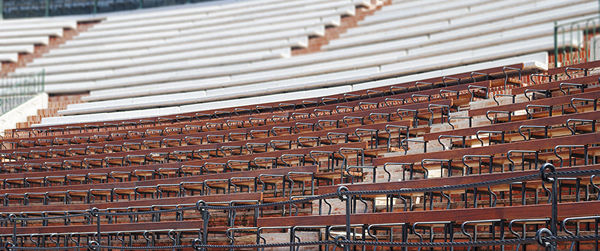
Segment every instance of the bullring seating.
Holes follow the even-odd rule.
[[[532,68],[522,63],[386,85],[366,90],[319,97],[149,118],[16,129],[11,136],[2,140],[2,206],[0,226],[0,239],[6,247],[63,247],[84,248],[161,247],[165,249],[215,249],[260,244],[309,245],[325,248],[347,245],[359,248],[381,245],[381,241],[393,241],[398,245],[424,245],[451,240],[455,242],[496,241],[489,246],[511,248],[537,245],[533,237],[542,228],[552,229],[563,223],[565,227],[555,231],[558,236],[594,236],[599,182],[597,178],[600,135],[598,131],[598,61],[549,71]],[[556,184],[539,179],[543,163],[552,163],[556,168]],[[594,240],[568,240],[557,243],[563,249],[575,244],[583,249],[594,247]],[[552,216],[552,204],[559,208],[557,217]]]
[[[546,62],[533,56],[554,49],[552,20],[563,23],[594,14],[597,6],[596,1],[542,1],[522,4],[518,1],[464,1],[445,3],[435,2],[391,1],[347,33],[323,46],[321,52],[290,56],[294,48],[310,46],[309,37],[324,36],[329,28],[340,25],[340,20],[356,13],[358,8],[380,8],[381,1],[291,1],[259,0],[240,2],[165,10],[110,16],[81,35],[16,72],[24,73],[46,69],[47,92],[60,93],[91,91],[89,96],[82,98],[88,102],[68,106],[66,110],[60,111],[61,118],[44,118],[41,125],[96,122],[109,117],[117,119],[150,117],[231,107],[241,104],[256,105],[267,102],[284,102],[298,98],[312,98],[322,93],[329,95],[376,87],[382,79],[403,76],[417,80],[424,75],[442,76],[438,70],[471,65],[470,69],[463,68],[449,74],[491,67],[483,65],[496,60],[495,65],[507,65],[527,61],[523,55],[531,54],[531,60]],[[578,48],[583,44],[579,36],[559,36],[559,44],[565,48]],[[411,9],[395,18],[394,9]],[[519,16],[515,19],[509,18],[506,13]]]

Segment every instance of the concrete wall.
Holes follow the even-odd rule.
[[[5,136],[5,130],[11,129],[15,129],[17,123],[27,121],[28,116],[33,116],[37,114],[38,109],[43,109],[48,108],[48,94],[44,93],[41,93],[10,111],[1,116],[0,117],[0,136]]]

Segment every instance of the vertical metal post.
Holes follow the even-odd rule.
[[[48,17],[49,16],[50,0],[45,0],[45,17]]]
[[[16,215],[12,214],[8,216],[11,222],[12,220],[13,226],[12,237],[12,243],[16,245],[17,241],[17,226]]]
[[[343,202],[345,201],[345,212],[346,210],[345,221],[346,234],[345,238],[347,241],[351,240],[351,212],[352,208],[351,201],[352,196],[350,195],[344,195],[343,192],[347,192],[348,188],[344,186],[340,186],[337,190],[337,196],[340,201]],[[348,251],[350,250],[349,245],[344,245],[344,251]]]
[[[558,212],[557,213],[558,209],[557,206],[558,202],[557,200],[558,198],[557,193],[558,191],[557,186],[558,188],[558,183],[556,178],[553,179],[552,188],[552,211],[551,226],[550,230],[551,230],[554,236],[557,236]]]
[[[142,9],[143,7],[143,0],[139,0],[139,9]]]
[[[94,0],[93,7],[93,13],[94,15],[97,14],[97,10],[98,0]]]
[[[552,236],[558,236],[558,194],[557,196],[558,190],[558,179],[555,177],[548,177],[548,173],[552,174],[556,174],[556,169],[554,165],[549,163],[545,163],[541,168],[540,171],[542,182],[552,183],[551,194],[552,205],[551,210],[550,227],[550,231]],[[550,246],[548,246],[548,250],[556,250],[556,242],[550,242]],[[550,172],[546,172],[547,169]]]
[[[3,6],[3,0],[0,0],[0,20],[4,19],[3,18],[3,9],[4,11]]]
[[[347,196],[346,199],[346,240],[350,241],[352,237],[351,236],[351,224],[350,220],[351,212],[352,208],[351,201],[352,196]],[[350,246],[348,245],[344,245],[344,249],[345,251],[349,251],[350,250]]]
[[[41,88],[40,92],[44,92],[45,90],[45,69],[43,69],[41,73]]]
[[[555,60],[554,65],[556,69],[558,66],[558,26],[557,21],[554,21],[554,62]]]

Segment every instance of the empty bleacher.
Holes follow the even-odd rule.
[[[598,15],[598,2],[582,0],[497,1],[479,0],[453,1],[249,0],[110,14],[99,18],[103,21],[9,75],[45,72],[46,91],[52,95],[74,93],[78,95],[50,97],[70,103],[57,117],[43,119],[39,125],[11,130],[0,140],[0,246],[7,250],[368,250],[598,250],[600,238],[600,132],[600,60],[552,68],[548,52],[554,49],[552,20],[562,24],[583,16]],[[359,9],[378,10],[315,52],[299,55],[291,53],[356,14]],[[578,35],[555,44],[572,48],[583,47],[581,39],[589,39],[588,31],[577,30]],[[1,30],[0,36],[12,36],[10,31]],[[47,33],[45,26],[31,32]]]
[[[497,247],[538,246],[533,237],[537,230],[565,224],[556,234],[568,237],[573,226],[588,226],[575,236],[594,234],[595,201],[598,193],[597,166],[599,136],[597,132],[598,76],[594,62],[547,72],[538,68],[529,68],[523,63],[389,85],[366,90],[316,98],[158,117],[21,129],[2,141],[2,215],[1,240],[9,247],[29,247],[118,248],[124,246],[193,249],[215,249],[259,244],[312,245],[328,248],[338,245],[370,247],[382,241],[390,241],[409,246],[451,240],[455,242],[499,241],[488,245]],[[539,175],[542,163],[553,163],[556,168],[556,185],[543,181]],[[559,248],[577,245],[584,249],[593,247],[594,240],[558,241]],[[551,216],[553,203],[558,205],[558,219]],[[506,88],[512,95],[489,91]],[[344,214],[351,214],[348,226]]]
[[[423,73],[438,75],[437,70],[472,64],[471,70],[487,67],[479,64],[499,60],[496,65],[517,63],[527,60],[510,58],[550,51],[554,48],[552,20],[562,23],[585,16],[596,15],[597,1],[539,1],[524,3],[517,1],[459,1],[446,3],[403,1],[274,1],[244,1],[225,4],[108,16],[106,20],[16,72],[25,73],[46,69],[47,92],[61,93],[91,91],[83,103],[71,105],[59,113],[63,117],[42,119],[42,125],[101,121],[105,118],[139,118],[231,107],[236,104],[255,105],[266,102],[284,102],[295,97],[313,98],[317,92],[331,95],[377,86],[372,80]],[[350,29],[325,45],[320,52],[291,56],[291,50],[308,46],[311,36],[324,36],[327,30],[340,24],[340,19],[347,18],[363,8],[382,8],[358,23],[359,27]],[[583,45],[579,36],[561,36],[560,46],[577,48]],[[408,10],[395,17],[395,10],[403,8]],[[239,99],[233,105],[230,99]]]

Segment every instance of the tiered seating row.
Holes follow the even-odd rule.
[[[590,216],[598,193],[598,179],[593,176],[598,169],[600,135],[597,131],[597,76],[585,76],[587,71],[570,71],[567,79],[526,87],[532,90],[544,85],[546,95],[517,95],[512,103],[502,99],[493,110],[505,111],[489,121],[479,109],[465,109],[486,103],[494,104],[490,90],[509,84],[523,87],[524,83],[513,78],[522,72],[501,67],[454,76],[461,79],[442,78],[383,87],[358,94],[347,94],[291,104],[277,104],[212,112],[208,115],[192,114],[160,118],[146,123],[116,121],[111,124],[61,126],[33,133],[27,138],[6,139],[3,160],[0,239],[4,244],[22,247],[125,246],[194,249],[206,244],[249,244],[264,243],[286,242],[289,235],[292,242],[303,242],[322,234],[322,247],[343,244],[360,246],[373,244],[340,242],[346,217],[334,215],[344,211],[336,192],[340,185],[348,187],[350,222],[350,231],[358,236],[350,240],[390,240],[386,231],[394,230],[393,238],[404,243],[446,240],[467,241],[470,235],[478,240],[507,240],[505,247],[514,247],[515,243],[532,244],[532,226],[552,228],[554,220],[573,222],[569,217]],[[558,177],[556,186],[540,181],[538,168],[547,161],[572,174]],[[527,215],[529,209],[547,213],[554,195],[561,211],[558,218]],[[454,121],[455,130],[450,131],[449,118],[466,113],[474,123],[470,128]],[[485,235],[485,231],[504,231],[504,235]],[[527,236],[511,235],[512,231],[525,231]],[[422,211],[431,214],[430,220],[424,220]],[[591,242],[578,242],[588,248]],[[384,216],[376,222],[364,222]],[[285,232],[286,238],[276,238]],[[367,192],[382,189],[390,191]]]
[[[574,18],[595,14],[597,3],[589,0],[548,2],[544,1],[524,4],[511,0],[499,1],[464,1],[444,3],[438,1],[418,3],[403,2],[387,6],[364,21],[365,27],[353,29],[341,39],[332,41],[323,52],[286,58],[287,50],[299,41],[293,37],[309,34],[323,35],[321,30],[314,31],[291,16],[303,17],[314,12],[288,13],[299,8],[296,2],[278,2],[254,7],[263,11],[258,13],[241,9],[214,13],[214,20],[222,18],[227,22],[222,29],[198,27],[207,23],[212,25],[213,17],[201,19],[199,23],[186,23],[179,26],[171,19],[182,20],[178,17],[160,15],[151,21],[111,18],[80,38],[57,50],[55,55],[31,69],[48,68],[49,92],[67,92],[92,90],[85,103],[71,105],[61,113],[65,117],[44,119],[42,125],[104,121],[104,117],[123,118],[142,118],[205,110],[217,107],[227,108],[242,104],[258,104],[274,100],[285,102],[299,96],[313,97],[325,92],[340,93],[376,86],[376,81],[370,82],[374,77],[405,76],[425,72],[432,75],[442,68],[500,60],[532,53],[546,52],[554,49],[552,21],[567,22]],[[338,18],[345,8],[333,6],[337,4],[353,8],[360,6],[378,6],[359,1],[311,2],[302,7],[309,10],[336,10],[331,16]],[[147,48],[139,48],[140,44],[128,42],[160,38],[148,35],[150,31],[158,31],[167,41],[149,41],[145,44],[153,53],[151,57],[144,56]],[[77,51],[102,52],[99,56],[103,61],[96,63],[83,62],[87,56],[75,56]],[[337,24],[328,15],[311,19],[320,29],[322,24]],[[558,44],[580,49],[582,40],[566,38]],[[195,42],[190,49],[211,47],[208,57],[205,48],[199,52],[189,53],[188,45],[194,36]],[[123,55],[104,49],[119,47],[133,49]],[[246,15],[258,18],[251,28],[243,20]],[[401,6],[413,6],[399,17],[393,10],[406,9]],[[297,26],[305,27],[292,35],[277,28],[288,31]],[[270,40],[272,36],[285,36],[272,39],[279,41],[277,46]],[[172,61],[183,57],[188,60],[184,63]],[[155,49],[167,43],[170,49]],[[195,71],[199,67],[207,67],[204,72]],[[224,38],[216,42],[212,41],[215,37]],[[472,25],[477,25],[478,29],[468,29]],[[523,17],[512,18],[519,12]],[[281,6],[277,13],[274,6]],[[236,55],[231,55],[231,46]],[[544,65],[547,57],[540,61]],[[63,66],[78,62],[70,67]],[[267,23],[270,28],[262,28]],[[172,31],[176,27],[183,30]]]
[[[483,70],[478,68],[476,72],[466,73],[457,73],[442,77],[434,77],[404,82],[395,81],[387,82],[383,86],[344,93],[325,96],[321,95],[315,98],[289,100],[289,102],[280,102],[262,103],[258,105],[247,105],[224,109],[213,109],[198,113],[194,112],[143,119],[137,119],[119,120],[111,122],[98,122],[73,124],[66,126],[48,126],[16,131],[13,137],[29,137],[40,134],[64,135],[83,131],[99,131],[105,128],[130,128],[150,125],[180,123],[196,119],[222,118],[235,116],[243,116],[247,119],[255,117],[254,113],[270,113],[278,111],[285,111],[303,113],[321,113],[328,110],[332,112],[342,110],[336,109],[340,102],[351,102],[344,106],[353,106],[352,110],[360,109],[360,102],[379,103],[388,106],[391,102],[410,103],[428,96],[436,99],[445,98],[434,94],[442,93],[444,97],[456,93],[456,89],[441,90],[437,89],[426,91],[432,87],[457,88],[463,92],[469,89],[467,83],[474,85],[493,87],[510,84],[520,84],[519,80],[508,78],[518,73],[536,72],[538,68],[529,68],[526,62],[501,67],[495,67]],[[409,91],[411,92],[398,97],[389,100],[372,98],[390,94],[394,95],[404,93]],[[492,80],[486,83],[475,83],[483,80]],[[313,106],[317,106],[319,110],[315,111]],[[413,91],[420,91],[424,89],[420,94]],[[458,84],[463,84],[456,87],[452,87]],[[289,113],[283,116],[290,117]],[[226,121],[222,119],[221,123]]]

